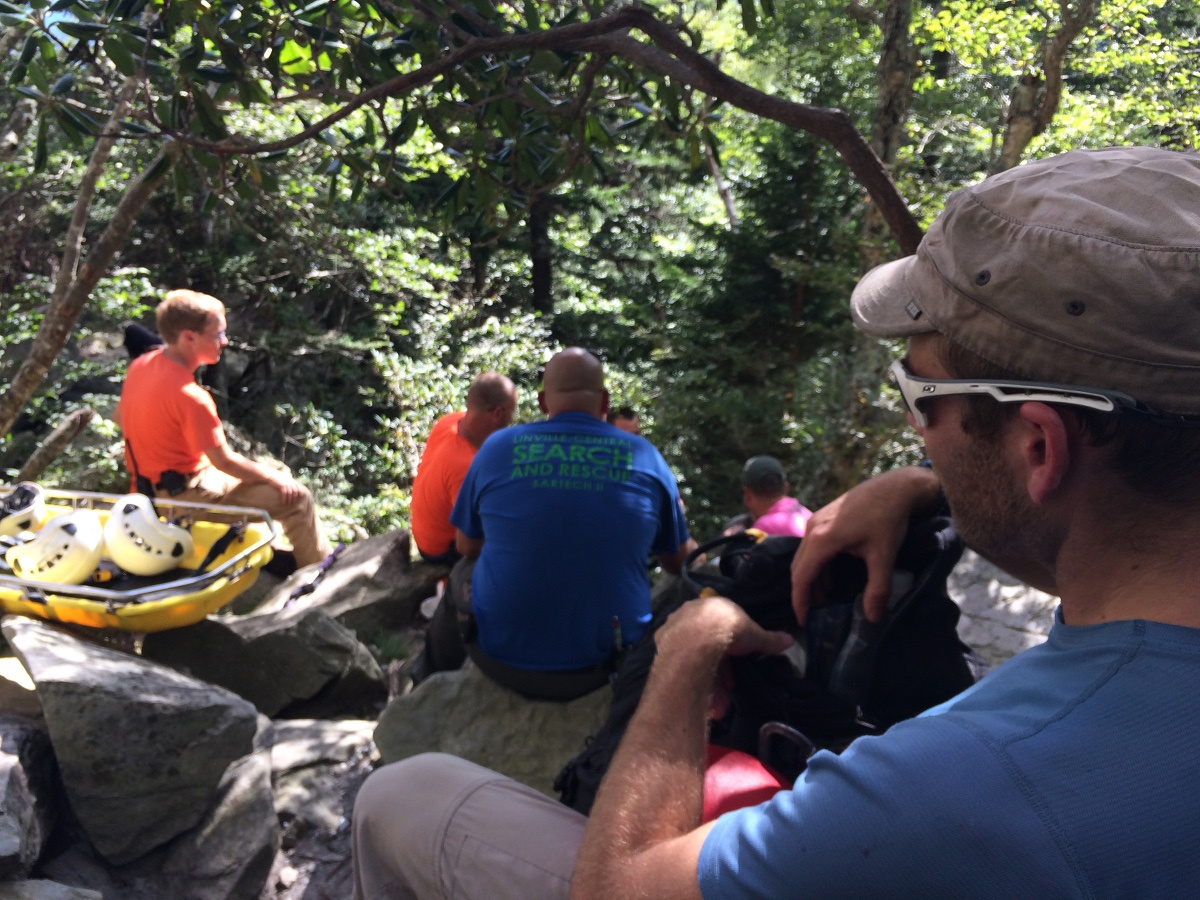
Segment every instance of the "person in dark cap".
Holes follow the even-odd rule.
[[[812,512],[797,500],[788,496],[789,485],[781,463],[774,456],[758,455],[747,460],[742,473],[741,484],[743,501],[749,513],[748,522],[749,526],[770,535],[784,535],[803,537]]]
[[[631,406],[622,406],[615,409],[611,409],[606,416],[606,421],[617,428],[631,434],[640,434],[640,420],[636,411]]]
[[[791,638],[761,629],[723,597],[687,602],[656,634],[657,652],[645,691],[587,819],[565,815],[561,805],[493,773],[447,756],[414,757],[400,773],[378,772],[371,778],[405,779],[407,809],[422,810],[393,841],[392,896],[444,896],[445,879],[453,877],[456,897],[680,897],[950,897],[954,898],[1200,896],[1200,867],[1188,862],[1200,841],[1193,791],[1200,775],[1200,595],[1200,156],[1151,148],[1112,148],[1068,153],[1016,167],[953,194],[914,255],[873,269],[850,298],[856,325],[868,334],[909,340],[892,370],[933,468],[895,470],[856,488],[814,515],[793,565],[794,607],[803,622],[827,561],[840,551],[861,555],[870,573],[866,613],[878,619],[895,555],[913,510],[945,498],[969,546],[1062,601],[1046,642],[1015,657],[956,698],[835,754],[819,751],[794,787],[701,826],[705,721],[722,658],[785,650]],[[372,880],[373,803],[354,814],[358,897]],[[487,847],[486,864],[465,866],[461,846]]]

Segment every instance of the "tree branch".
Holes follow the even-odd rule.
[[[387,97],[402,96],[481,56],[545,49],[582,52],[599,52],[621,57],[744,110],[808,132],[830,143],[873,199],[904,253],[913,253],[922,235],[914,216],[900,196],[877,155],[842,110],[811,107],[766,94],[727,75],[683,40],[676,31],[641,6],[629,6],[590,22],[555,27],[531,33],[497,35],[469,39],[439,59],[362,92],[328,116],[289,137],[272,142],[252,142],[237,138],[209,141],[188,134],[172,134],[182,142],[216,154],[256,154],[289,149],[321,133],[366,104]],[[632,38],[627,31],[638,29],[654,43],[650,44]]]
[[[74,441],[95,416],[95,411],[89,407],[76,410],[64,418],[60,422],[27,460],[20,470],[15,480],[19,482],[36,480],[44,471],[63,451],[70,443]]]
[[[170,170],[182,149],[176,142],[167,142],[153,160],[125,193],[107,226],[92,247],[75,278],[67,283],[61,294],[57,292],[48,307],[28,355],[19,368],[12,382],[0,397],[0,434],[7,434],[20,411],[40,385],[66,342],[91,291],[104,273],[126,238],[138,214],[150,196]]]
[[[123,83],[117,95],[115,104],[104,129],[98,138],[81,180],[72,216],[64,242],[63,254],[52,295],[51,308],[63,298],[75,279],[78,260],[96,186],[115,142],[115,133],[119,131],[119,123],[126,115],[138,84],[138,79],[129,76]]]

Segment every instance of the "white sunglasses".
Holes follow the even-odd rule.
[[[895,360],[890,367],[908,409],[918,427],[925,428],[929,421],[918,406],[922,401],[936,397],[953,395],[978,394],[986,395],[1001,403],[1011,403],[1037,401],[1081,407],[1105,412],[1132,411],[1153,416],[1158,419],[1174,421],[1174,417],[1163,416],[1127,394],[1106,389],[1079,387],[1049,383],[976,379],[931,379],[915,376],[907,370],[904,360]]]

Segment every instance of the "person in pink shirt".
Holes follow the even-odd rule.
[[[781,463],[774,457],[767,455],[758,455],[749,459],[744,466],[741,482],[743,499],[752,521],[751,527],[772,535],[804,536],[807,523],[813,513],[795,499],[788,495],[789,486]]]

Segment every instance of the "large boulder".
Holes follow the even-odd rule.
[[[409,534],[399,530],[349,544],[322,577],[318,577],[318,566],[310,566],[298,571],[278,587],[262,604],[260,611],[320,609],[357,633],[363,640],[370,641],[376,634],[410,626],[415,619],[420,602],[434,593],[437,581],[448,574],[448,567],[412,562]]]
[[[1058,604],[1058,598],[1035,589],[1012,577],[969,549],[947,580],[947,589],[962,611],[958,629],[961,639],[977,651],[992,667],[1023,651],[1043,642],[1049,633]]]
[[[272,766],[275,777],[275,808],[290,841],[295,841],[313,830],[333,837],[348,826],[349,809],[346,803],[343,771],[360,761],[368,762],[373,750],[372,739],[375,723],[363,720],[324,721],[309,720],[282,720],[275,723],[276,738],[272,753]]]
[[[115,866],[105,863],[86,839],[76,840],[41,862],[38,872],[61,883],[95,891],[112,900],[259,900],[280,843],[280,831],[273,807],[270,765],[272,726],[265,717],[260,717],[253,753],[232,762],[225,771],[198,826],[129,864]]]
[[[429,750],[453,754],[500,772],[553,797],[553,780],[564,764],[582,749],[585,739],[599,728],[608,715],[613,692],[607,687],[569,703],[530,701],[494,683],[468,661],[461,670],[433,675],[413,691],[392,701],[379,718],[374,738],[384,762],[394,762]]]
[[[0,628],[37,685],[47,727],[72,810],[99,853],[114,865],[132,861],[200,823],[229,764],[251,752],[258,716],[250,703],[230,692],[136,657],[93,644],[37,620],[8,616],[0,624]]]
[[[27,877],[41,853],[55,820],[55,804],[57,797],[54,760],[45,724],[16,716],[0,715],[0,878],[10,879]]]
[[[0,900],[104,900],[104,895],[98,891],[64,885],[52,881],[40,879],[0,883]]]
[[[13,714],[21,716],[37,718],[41,718],[41,707],[32,680],[19,660],[14,657],[0,657],[0,714]]]
[[[261,718],[259,735],[254,752],[233,762],[226,770],[204,817],[197,826],[179,837],[166,849],[160,868],[166,885],[161,896],[189,900],[256,900],[260,895],[280,845],[280,829],[274,806],[271,762],[273,731],[269,720]]]
[[[289,610],[238,617],[209,618],[192,626],[147,635],[143,643],[142,656],[225,688],[250,701],[263,715],[274,716],[296,702],[318,697],[328,713],[386,697],[383,673],[367,649],[356,639],[355,634],[318,609]]]

